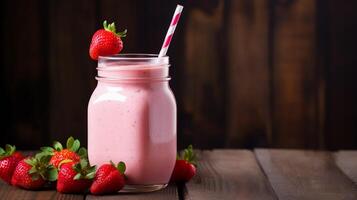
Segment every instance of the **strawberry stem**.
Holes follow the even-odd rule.
[[[49,161],[51,157],[51,155],[45,154],[41,152],[42,153],[38,153],[33,157],[28,158],[24,161],[32,167],[28,172],[31,176],[33,180],[38,180],[40,177],[45,180],[54,181],[57,179],[57,169],[53,166],[49,164]]]
[[[121,174],[124,174],[126,169],[126,166],[124,162],[120,161],[117,165],[111,160],[110,159],[110,164],[116,168]]]
[[[87,159],[81,159],[80,162],[73,165],[73,168],[77,173],[74,177],[73,179],[75,180],[84,179],[93,179],[95,175],[96,168],[95,164],[94,166],[90,166],[90,165]]]
[[[63,150],[63,147],[61,143],[57,141],[54,141],[53,146],[56,151],[59,151]]]
[[[193,149],[193,147],[194,146],[190,145],[185,149],[184,148],[183,155],[180,157],[178,154],[177,157],[178,160],[182,159],[187,161],[188,162],[194,164],[192,165],[197,165],[197,158],[196,154]]]
[[[106,31],[108,31],[112,32],[118,36],[122,38],[122,37],[126,37],[127,29],[123,30],[125,31],[120,32],[116,32],[116,27],[114,22],[113,22],[110,24],[108,24],[106,20],[103,22],[103,26]]]
[[[124,174],[126,169],[126,166],[124,162],[120,161],[117,166],[117,168],[121,174]]]
[[[16,151],[16,147],[12,145],[6,144],[5,147],[5,151],[4,149],[0,147],[0,159],[2,159],[8,156],[10,156]]]

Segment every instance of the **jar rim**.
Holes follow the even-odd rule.
[[[138,81],[147,80],[153,81],[154,79],[163,80],[168,80],[169,56],[160,57],[156,54],[145,54],[133,53],[131,54],[119,54],[99,57],[97,71],[98,71],[97,80],[105,80],[107,81],[112,80],[121,81],[134,80]]]
[[[143,62],[164,64],[168,64],[169,62],[169,56],[158,57],[158,54],[154,54],[136,53],[126,53],[124,54],[116,54],[108,56],[99,56],[98,61],[101,62],[111,61],[134,62]]]

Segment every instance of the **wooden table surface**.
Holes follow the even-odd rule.
[[[85,199],[92,200],[109,200],[113,199],[134,200],[146,200],[189,199],[194,200],[199,199],[206,200],[215,199],[219,200],[224,199],[315,199],[321,199],[325,200],[334,199],[357,199],[357,151],[342,151],[334,152],[320,151],[269,149],[257,149],[253,151],[247,150],[223,150],[201,151],[198,152],[199,157],[198,172],[194,179],[185,185],[181,186],[171,185],[163,190],[157,192],[141,194],[123,194],[103,196],[81,195],[66,195],[58,193],[55,191],[28,191],[9,186],[3,182],[0,182],[0,200],[19,199],[23,200],[32,199],[40,200],[60,199],[64,200],[68,199],[75,200]]]

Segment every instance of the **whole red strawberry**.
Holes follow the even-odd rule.
[[[0,147],[0,178],[6,182],[10,184],[13,173],[19,161],[23,159],[24,157],[20,152],[16,152],[16,147],[8,144],[5,147],[5,151],[4,149]]]
[[[52,156],[50,161],[50,165],[51,164],[57,168],[58,168],[60,162],[64,160],[70,160],[74,162],[78,162],[82,158],[86,158],[87,156],[87,151],[84,147],[80,148],[80,142],[77,138],[76,141],[73,137],[69,137],[66,144],[66,149],[63,149],[63,147],[61,143],[57,141],[54,142],[53,147],[42,147],[41,149],[43,153],[46,153]]]
[[[90,193],[97,195],[113,193],[117,192],[123,188],[125,184],[125,179],[124,174],[126,167],[124,162],[119,162],[116,166],[112,161],[111,164],[105,164],[100,167],[96,173],[93,184],[92,185],[90,189]]]
[[[117,54],[123,49],[123,43],[121,39],[121,38],[126,36],[127,30],[125,30],[122,32],[116,32],[116,28],[114,22],[108,25],[106,20],[103,23],[104,29],[101,29],[95,32],[92,38],[89,51],[90,57],[94,60],[98,60],[99,55],[100,56],[106,56],[110,55]]]
[[[170,182],[186,182],[190,180],[196,173],[196,166],[195,168],[196,162],[196,156],[193,151],[192,145],[189,145],[187,149],[184,150],[183,158],[178,157],[176,161],[175,166],[173,172],[171,176]]]
[[[91,167],[86,159],[81,159],[79,163],[75,163],[71,161],[70,161],[66,163],[66,160],[62,162],[64,164],[60,164],[60,168],[58,173],[57,186],[57,191],[63,193],[82,193],[88,190],[91,185],[93,179],[95,175],[95,166]]]
[[[29,157],[24,159],[20,161],[16,167],[11,180],[11,184],[25,189],[29,189],[34,190],[39,189],[43,187],[47,181],[55,181],[57,178],[57,170],[51,165],[49,165],[50,156],[40,153],[33,157]]]

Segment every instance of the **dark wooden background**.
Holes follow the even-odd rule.
[[[86,112],[88,99],[95,86],[96,63],[88,58],[88,48],[91,36],[101,25],[103,20],[116,21],[120,29],[128,28],[128,36],[124,40],[124,52],[158,53],[176,3],[185,4],[185,10],[168,53],[172,64],[171,73],[173,77],[171,84],[178,102],[178,142],[180,148],[191,143],[200,148],[241,148],[264,147],[326,149],[357,148],[357,70],[357,0],[188,0],[184,1],[154,0],[75,0],[6,0],[1,2],[1,25],[0,46],[1,77],[0,81],[1,145],[14,142],[21,149],[37,148],[54,139],[63,140],[71,135],[81,138],[85,144],[86,132]]]

